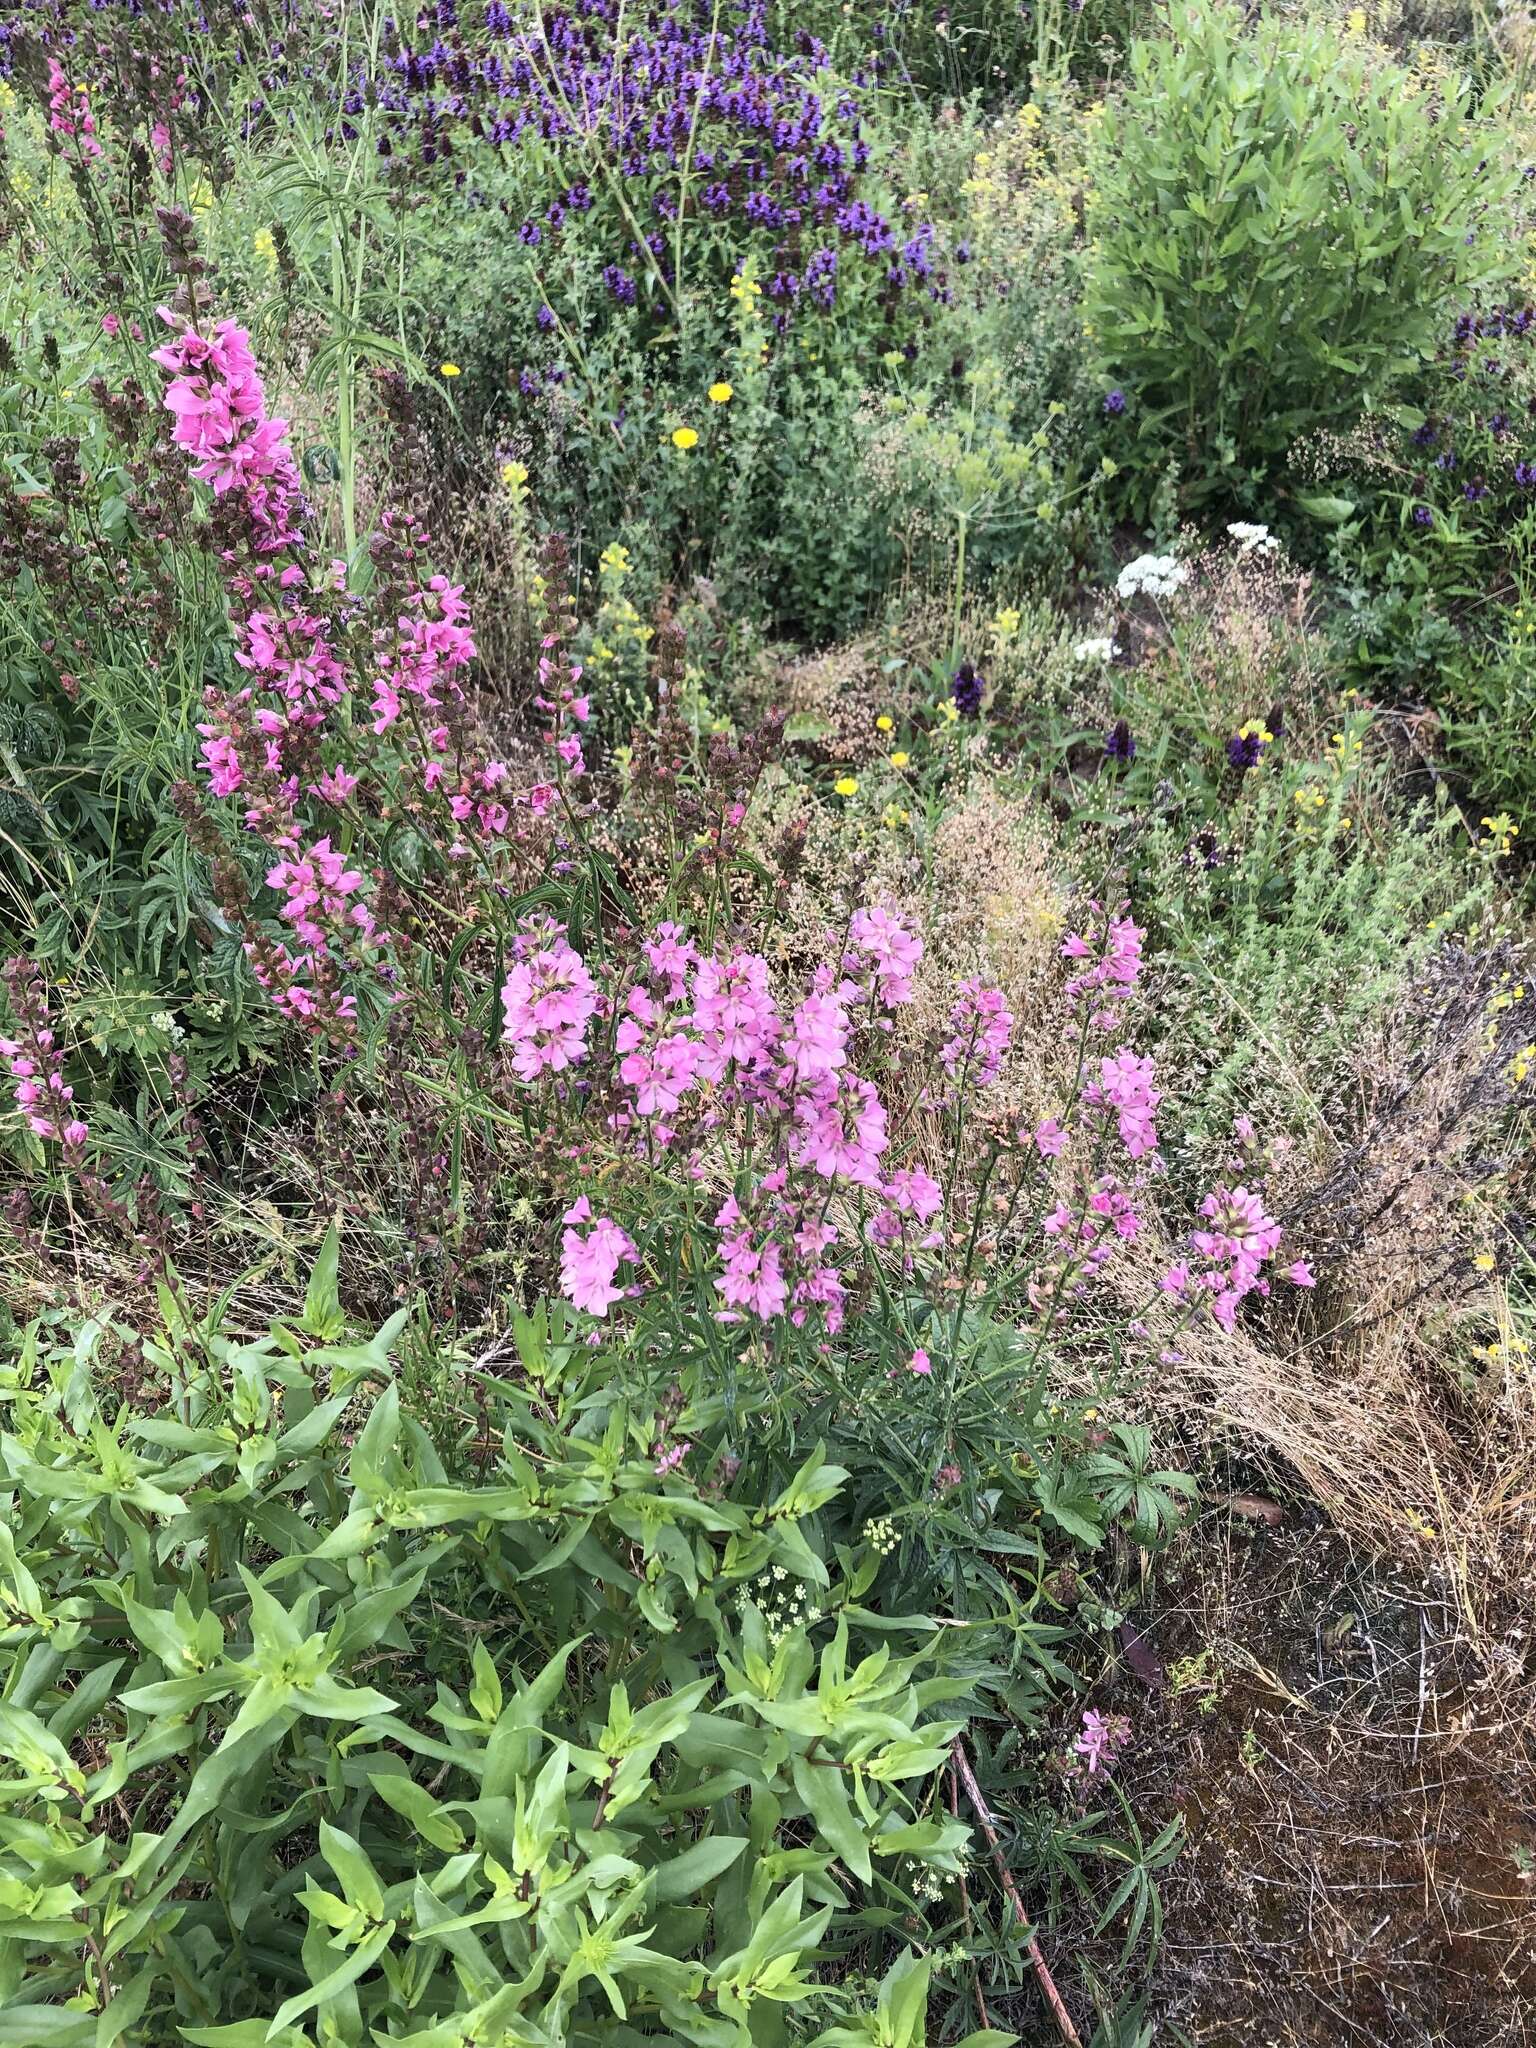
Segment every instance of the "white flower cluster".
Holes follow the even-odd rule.
[[[1258,554],[1269,555],[1278,551],[1280,544],[1277,538],[1272,536],[1266,525],[1243,522],[1228,523],[1227,534],[1237,543],[1237,552],[1241,555]]]
[[[820,1612],[819,1606],[807,1600],[805,1586],[791,1579],[784,1566],[775,1565],[751,1582],[738,1595],[738,1609],[744,1609],[749,1603],[757,1606],[763,1617],[770,1647],[775,1648],[796,1629],[816,1619]]]
[[[1170,597],[1188,581],[1189,569],[1172,555],[1143,555],[1126,565],[1117,579],[1117,595],[1126,602],[1141,594],[1146,594],[1159,599]]]
[[[1107,665],[1121,653],[1121,647],[1109,636],[1084,639],[1073,648],[1074,659],[1080,663],[1097,663]]]
[[[865,1539],[880,1556],[890,1555],[899,1546],[900,1536],[893,1521],[888,1518],[878,1518],[866,1523],[863,1533]]]

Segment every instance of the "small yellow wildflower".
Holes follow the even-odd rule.
[[[835,793],[845,798],[850,798],[857,793],[859,786],[857,778],[846,775],[837,780],[834,785]]]
[[[1477,1270],[1483,1272],[1490,1272],[1494,1270],[1496,1262],[1494,1255],[1491,1251],[1483,1250],[1474,1255],[1472,1263]]]
[[[683,426],[674,430],[671,437],[673,445],[680,450],[685,451],[690,450],[697,445],[699,437],[696,431],[692,427]]]
[[[722,405],[730,402],[733,396],[733,386],[727,381],[721,380],[714,383],[709,387],[707,395],[711,402]]]
[[[452,362],[446,361],[440,364],[440,374],[445,378],[455,378],[462,374],[460,366]]]
[[[910,822],[910,813],[898,805],[892,803],[887,806],[882,816],[882,824],[886,829],[895,830]]]
[[[888,733],[894,730],[894,719],[888,714],[880,714],[876,720],[877,730],[883,733]]]
[[[951,697],[941,702],[938,708],[941,717],[947,724],[952,724],[958,721],[959,715],[958,708]]]
[[[1519,827],[1507,813],[1501,812],[1495,816],[1485,816],[1480,821],[1487,835],[1480,843],[1480,849],[1492,852],[1495,858],[1507,857],[1511,852],[1513,840],[1519,833]]]
[[[1018,630],[1021,623],[1021,612],[1015,607],[1005,607],[999,611],[992,623],[994,632],[1001,638],[1011,638]]]
[[[515,491],[527,483],[529,474],[525,464],[510,460],[501,465],[500,477],[503,485]]]
[[[1365,34],[1367,25],[1367,16],[1364,8],[1356,7],[1350,11],[1346,19],[1346,28],[1351,37],[1361,37]]]
[[[905,770],[910,764],[910,754],[903,750],[898,750],[889,756],[890,765],[897,770]]]

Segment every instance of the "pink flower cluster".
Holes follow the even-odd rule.
[[[1083,1713],[1080,1731],[1072,1744],[1074,1756],[1085,1773],[1090,1776],[1110,1769],[1132,1741],[1132,1725],[1127,1716],[1109,1715],[1090,1709]]]
[[[407,611],[398,618],[392,636],[379,635],[378,668],[374,681],[373,732],[381,736],[400,717],[404,699],[414,699],[418,714],[438,714],[447,702],[463,704],[461,673],[477,654],[462,589],[441,575],[432,575],[425,588],[410,593]]]
[[[984,1086],[995,1081],[1011,1041],[1014,1020],[1000,990],[987,988],[974,977],[962,983],[959,996],[951,1011],[952,1036],[942,1048],[940,1055],[947,1072],[967,1085]]]
[[[305,563],[302,523],[307,511],[285,421],[272,415],[246,330],[226,319],[206,334],[162,308],[175,337],[154,353],[168,380],[164,396],[176,443],[191,457],[193,475],[243,516],[225,520],[236,544],[221,548],[244,687],[226,695],[210,688],[199,730],[209,789],[216,798],[243,797],[243,823],[277,856],[268,881],[286,897],[279,914],[294,927],[305,951],[247,938],[246,955],[278,1005],[318,1029],[351,1028],[357,998],[344,992],[339,969],[360,968],[389,984],[394,972],[380,956],[389,942],[359,896],[365,877],[331,855],[331,832],[306,830],[297,813],[304,796],[339,812],[358,801],[363,779],[346,761],[321,757],[328,737],[349,749],[400,728],[390,742],[406,773],[446,821],[449,858],[492,843],[511,830],[515,803],[505,764],[465,750],[465,676],[476,652],[462,589],[439,574],[413,580],[427,538],[410,516],[384,516],[376,543],[378,605],[390,604],[389,621],[374,628],[371,719],[346,705],[355,685],[339,652],[365,601],[348,594],[346,564],[333,563],[319,576]],[[529,791],[526,818],[547,808]]]
[[[46,996],[34,965],[19,956],[6,961],[3,977],[16,1025],[18,1036],[0,1036],[0,1056],[6,1061],[12,1081],[15,1103],[33,1134],[43,1139],[60,1141],[68,1155],[79,1155],[89,1135],[88,1125],[73,1111],[73,1089],[64,1081],[61,1052],[50,1022]]]
[[[870,961],[876,985],[876,995],[885,1008],[895,1008],[912,1000],[912,978],[925,952],[922,938],[908,931],[890,911],[877,907],[858,910],[851,921],[850,934],[853,946]]]
[[[1110,1257],[1117,1242],[1129,1242],[1139,1234],[1142,1220],[1129,1193],[1112,1177],[1104,1177],[1086,1196],[1073,1203],[1060,1202],[1043,1221],[1042,1231],[1060,1246],[1060,1261],[1051,1278],[1070,1276],[1078,1286],[1096,1276]],[[1037,1305],[1047,1297],[1043,1280],[1035,1284]]]
[[[1224,1329],[1233,1329],[1239,1303],[1251,1292],[1267,1295],[1270,1287],[1262,1271],[1281,1243],[1281,1227],[1265,1213],[1261,1197],[1245,1188],[1219,1186],[1203,1199],[1200,1211],[1211,1227],[1192,1231],[1189,1241],[1196,1260],[1180,1260],[1162,1277],[1162,1291],[1194,1307],[1207,1303],[1212,1316]],[[1296,1261],[1289,1273],[1296,1285],[1313,1284],[1304,1261]]]
[[[297,936],[309,946],[322,946],[326,943],[327,929],[348,918],[368,936],[373,932],[373,919],[365,904],[347,902],[361,885],[362,875],[346,868],[344,857],[332,848],[329,837],[316,840],[303,857],[279,861],[266,875],[267,884],[285,895],[279,915],[294,927]]]
[[[917,1164],[885,1165],[890,1142],[887,1112],[876,1081],[854,1069],[857,1032],[888,1032],[893,1007],[909,1000],[922,943],[884,909],[855,919],[846,953],[816,970],[810,991],[786,1014],[775,997],[766,958],[739,948],[703,955],[676,924],[661,924],[641,949],[638,974],[626,985],[604,990],[561,929],[539,922],[523,928],[503,992],[504,1040],[519,1078],[532,1084],[589,1060],[593,1019],[614,1019],[608,1084],[611,1130],[650,1151],[671,1146],[685,1117],[693,1137],[689,1174],[717,1173],[737,1184],[718,1207],[720,1301],[726,1318],[787,1316],[798,1325],[818,1311],[831,1331],[841,1322],[846,1285],[832,1248],[851,1239],[847,1216],[828,1213],[832,1195],[873,1208],[860,1225],[872,1245],[910,1247],[932,1242],[926,1231],[943,1204],[939,1185]],[[743,1173],[749,1141],[758,1165]]]
[[[630,1236],[608,1217],[594,1217],[589,1199],[583,1195],[563,1216],[561,1287],[566,1297],[577,1307],[599,1317],[606,1316],[609,1307],[623,1297],[624,1290],[614,1284],[620,1264],[637,1262],[639,1254]]]
[[[562,671],[555,658],[557,648],[555,635],[545,637],[539,663],[539,689],[533,700],[535,708],[551,720],[544,736],[545,742],[570,776],[579,777],[585,774],[586,768],[581,739],[575,728],[586,724],[590,717],[590,699],[578,690],[582,671],[575,663]]]
[[[302,491],[290,449],[287,422],[268,415],[264,385],[254,360],[248,332],[232,320],[217,322],[211,339],[184,323],[174,339],[153,352],[153,360],[170,376],[163,402],[173,418],[173,439],[194,458],[192,474],[221,496],[238,489],[259,539],[259,552],[272,553],[292,545],[298,538],[296,523],[302,508]],[[180,324],[168,308],[160,308],[160,318],[173,329]]]
[[[1143,934],[1128,914],[1109,915],[1102,926],[1090,924],[1085,932],[1069,932],[1061,946],[1062,958],[1090,963],[1067,982],[1065,991],[1068,1001],[1077,1002],[1087,998],[1096,1006],[1088,1019],[1090,1028],[1111,1031],[1120,1023],[1120,1012],[1115,1006],[1129,996],[1136,985],[1141,971]],[[1095,903],[1089,907],[1101,914],[1101,906]]]
[[[49,58],[49,126],[56,133],[79,141],[81,155],[90,161],[102,156],[102,147],[96,137],[94,120],[87,103],[86,86],[71,87],[66,73],[56,56]]]
[[[597,993],[583,959],[566,941],[561,927],[541,926],[519,936],[515,958],[502,990],[505,1040],[512,1049],[513,1067],[523,1080],[533,1082],[544,1072],[559,1073],[587,1057],[587,1026],[597,1008]]]
[[[1155,1084],[1154,1061],[1123,1046],[1114,1056],[1100,1059],[1100,1077],[1084,1088],[1084,1103],[1115,1114],[1121,1141],[1132,1160],[1156,1153],[1158,1142],[1155,1115],[1162,1098]]]

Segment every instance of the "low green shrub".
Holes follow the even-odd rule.
[[[982,1670],[971,1643],[883,1598],[888,1542],[835,1508],[848,1474],[817,1453],[758,1499],[728,1449],[752,1428],[716,1396],[658,1411],[640,1385],[621,1393],[613,1364],[541,1319],[520,1321],[517,1374],[464,1383],[474,1402],[441,1445],[400,1403],[389,1364],[406,1312],[365,1343],[340,1343],[333,1253],[310,1288],[305,1324],[253,1341],[185,1324],[166,1295],[170,1338],[142,1343],[98,1320],[61,1346],[33,1331],[3,1384],[0,1705],[0,2041],[69,2047],[174,2040],[205,2048],[402,2041],[421,2048],[672,2038],[710,2045],[782,2038],[773,2007],[845,2020],[830,2040],[882,2038],[817,1964],[856,1937],[896,1954],[918,1872],[959,1873],[969,1829],[929,1795],[964,1721],[945,1716]],[[891,1998],[921,2019],[927,1971],[898,1956]],[[126,1406],[104,1388],[131,1369],[165,1398]],[[683,1428],[698,1446],[696,1483],[665,1452]]]

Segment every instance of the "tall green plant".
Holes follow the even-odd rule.
[[[1171,36],[1133,47],[1129,89],[1104,117],[1089,222],[1094,247],[1085,309],[1110,375],[1122,382],[1134,414],[1133,495],[1143,507],[1157,476],[1175,465],[1188,501],[1254,499],[1271,482],[1298,435],[1351,423],[1421,359],[1457,293],[1509,275],[1512,249],[1497,212],[1513,185],[1487,98],[1474,113],[1467,81],[1453,81],[1433,96],[1399,67],[1328,27],[1269,12],[1243,32],[1231,10],[1205,1],[1178,12]]]

